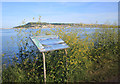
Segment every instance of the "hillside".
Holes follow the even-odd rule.
[[[88,27],[92,28],[97,27],[102,28],[100,27],[105,28],[109,28],[107,27],[112,28],[117,28],[117,26],[113,25],[99,24],[88,24],[78,23],[80,24],[76,23],[53,23],[39,22],[29,22],[26,24],[14,27],[15,28],[55,28],[60,27],[58,28],[63,27]]]

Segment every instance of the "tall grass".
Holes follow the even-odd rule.
[[[29,31],[31,32],[26,32],[27,29],[24,29],[16,30],[18,33],[18,37],[20,38],[20,42],[18,43],[19,47],[19,52],[17,55],[20,57],[15,57],[13,61],[13,65],[7,67],[3,67],[3,71],[2,76],[3,82],[42,82],[44,81],[43,72],[43,65],[42,54],[38,51],[34,45],[30,45],[30,43],[29,36],[38,35],[45,33],[48,35],[49,34],[54,34],[59,35],[59,37],[63,39],[70,47],[67,51],[68,53],[66,57],[65,52],[64,50],[60,50],[48,52],[45,53],[46,59],[47,78],[47,82],[94,82],[92,81],[97,82],[96,81],[100,82],[105,80],[110,77],[118,75],[118,33],[117,29],[107,28],[109,29],[104,28],[100,30],[96,30],[94,34],[85,34],[85,38],[83,39],[82,40],[78,29],[71,29],[73,30],[67,32],[64,28],[60,28],[58,29],[51,29],[52,32],[42,32],[41,29],[40,29],[34,33],[35,32]],[[66,64],[67,61],[67,66]]]

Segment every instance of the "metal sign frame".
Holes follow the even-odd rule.
[[[30,37],[30,38],[33,43],[37,48],[40,52],[42,52],[43,57],[43,61],[44,75],[44,81],[46,84],[46,71],[45,60],[45,56],[44,52],[57,50],[64,49],[65,49],[66,56],[67,54],[67,50],[66,49],[70,47],[60,38],[59,37],[58,35],[45,35],[43,36],[34,36]],[[67,66],[67,61],[66,64]]]

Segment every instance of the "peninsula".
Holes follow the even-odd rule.
[[[115,25],[99,24],[90,24],[76,23],[53,23],[39,22],[29,22],[26,24],[14,27],[12,28],[36,28],[34,29],[43,28],[64,28],[62,27],[66,28],[70,28],[73,27],[71,28],[76,27],[76,28],[79,27],[83,27],[83,28],[85,27],[88,28],[86,27],[91,28],[96,28],[94,27],[103,28],[107,28],[105,27],[109,28],[107,27],[112,28],[117,28],[117,26]]]

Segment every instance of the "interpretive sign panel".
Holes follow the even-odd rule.
[[[30,38],[34,44],[35,46],[36,44],[36,46],[39,50],[40,52],[44,52],[56,50],[69,48],[69,46],[61,39],[56,35],[46,35],[42,36],[36,36],[30,37]]]

